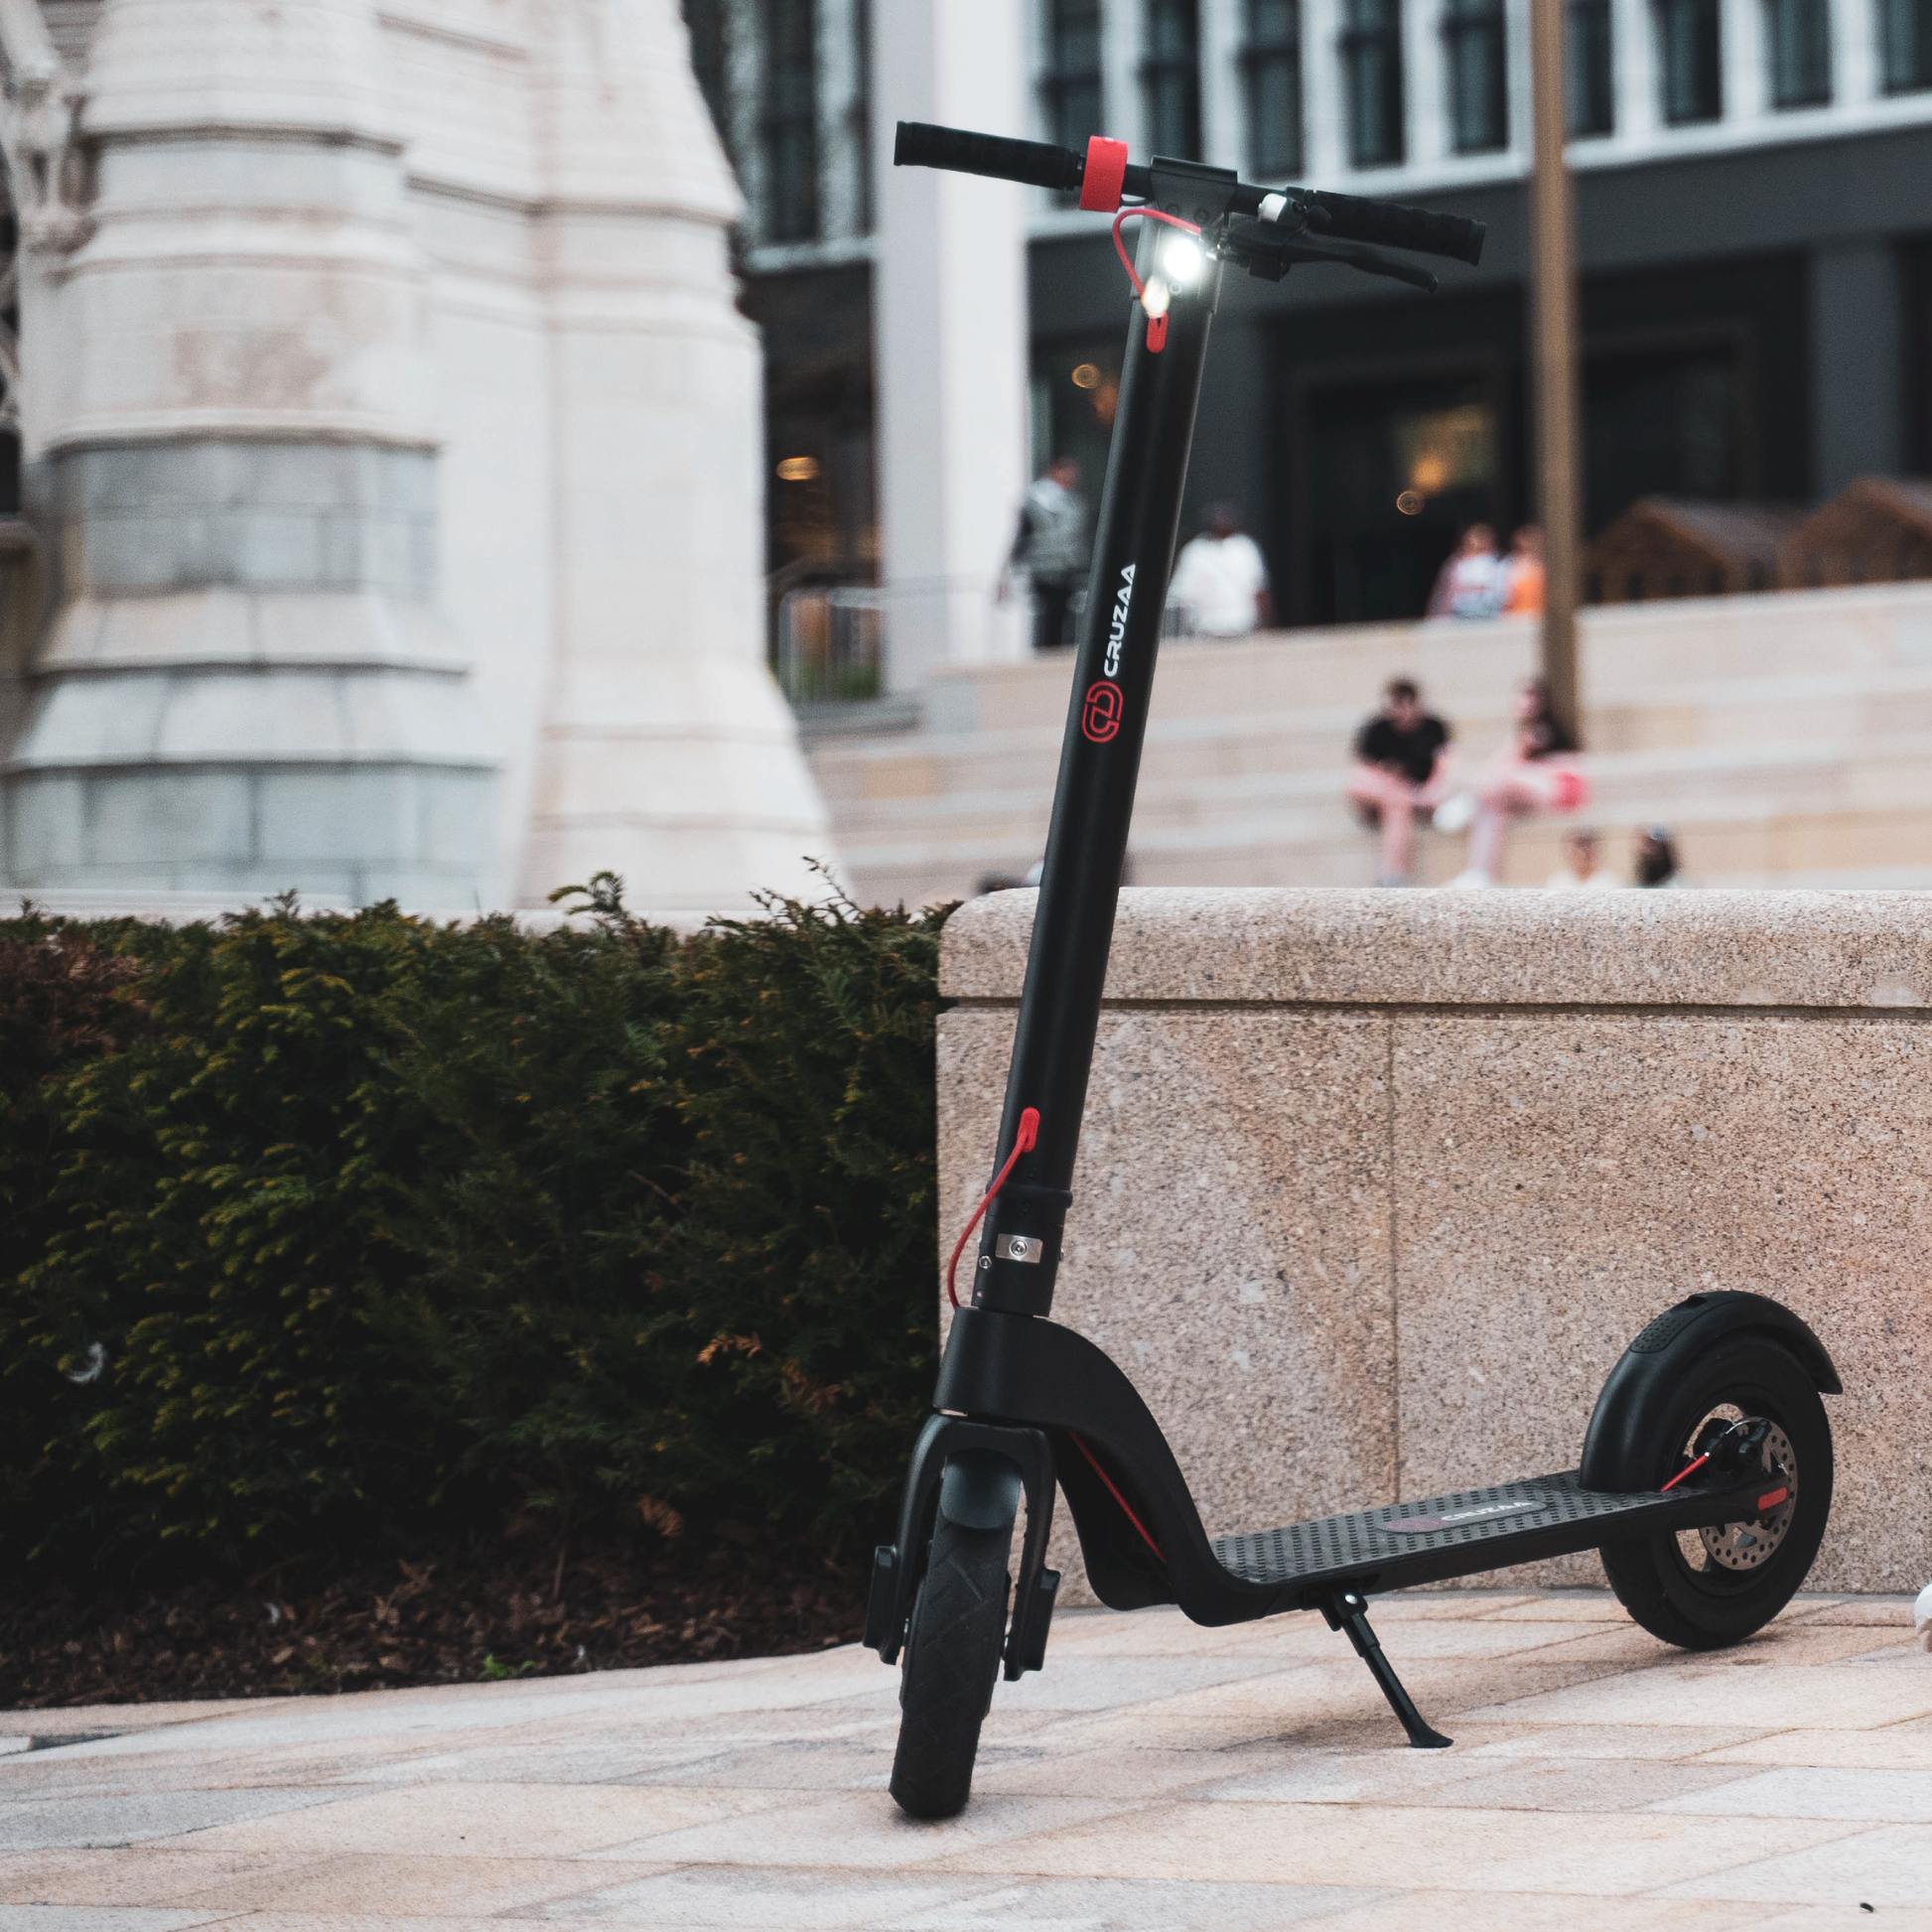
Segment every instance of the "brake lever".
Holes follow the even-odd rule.
[[[1249,217],[1231,218],[1219,240],[1222,251],[1260,278],[1278,281],[1297,263],[1331,262],[1394,279],[1433,295],[1439,290],[1438,280],[1431,272],[1374,246],[1340,239],[1316,238],[1307,233],[1308,205],[1290,205],[1291,215],[1303,217],[1294,227],[1286,220]]]
[[[1432,295],[1439,291],[1440,283],[1433,273],[1401,257],[1364,243],[1330,239],[1315,240],[1303,238],[1284,245],[1287,258],[1308,261],[1331,261],[1354,267],[1364,272],[1397,280]]]

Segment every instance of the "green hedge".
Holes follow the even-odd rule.
[[[299,1552],[379,1548],[548,1512],[574,1521],[615,1511],[659,1525],[722,1515],[795,1534],[867,1535],[891,1490],[930,1387],[934,1346],[933,1027],[940,915],[773,903],[769,915],[681,938],[628,917],[605,880],[587,926],[534,936],[506,918],[437,927],[380,907],[351,916],[257,912],[212,928],[18,919],[0,926],[0,1557],[48,1574],[256,1566]]]

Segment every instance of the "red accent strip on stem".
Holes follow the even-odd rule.
[[[1021,1155],[1032,1150],[1036,1144],[1039,1116],[1037,1109],[1026,1108],[1021,1114],[1013,1149],[988,1191],[974,1210],[954,1247],[948,1264],[946,1286],[951,1306],[956,1309],[961,1306],[955,1288],[956,1266],[967,1241],[983,1215],[1006,1182]]]
[[[1157,1560],[1165,1565],[1166,1560],[1160,1548],[1114,1482],[1078,1435],[1068,1430],[1069,1438],[1092,1468]]]

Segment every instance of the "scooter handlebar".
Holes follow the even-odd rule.
[[[1479,262],[1487,226],[1481,221],[1323,191],[1310,191],[1302,199],[1326,214],[1326,222],[1317,229],[1321,235],[1443,256],[1474,264]]]
[[[988,135],[934,125],[899,121],[894,155],[895,166],[919,166],[985,176],[1061,192],[1081,189],[1087,157],[1054,145]],[[1440,255],[1473,264],[1480,259],[1486,224],[1476,220],[1322,191],[1289,190],[1289,198],[1316,211],[1317,232],[1324,236]],[[1247,215],[1256,212],[1271,191],[1230,183],[1229,210]],[[1125,183],[1128,194],[1146,193],[1147,170],[1130,167]]]
[[[899,121],[897,130],[894,158],[895,166],[919,166],[978,175],[1059,191],[1079,188],[1084,170],[1084,157],[1054,145],[995,136],[927,124]]]

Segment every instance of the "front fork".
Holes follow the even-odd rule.
[[[943,1486],[948,1515],[971,1524],[976,1513],[1009,1509],[1022,1491],[1025,1495],[1027,1523],[1010,1628],[1004,1650],[1006,1681],[1041,1667],[1060,1575],[1044,1566],[1056,1475],[1050,1440],[1042,1430],[982,1423],[937,1413],[928,1419],[914,1448],[903,1491],[897,1543],[876,1548],[863,1643],[889,1664],[897,1662],[904,1637]]]

